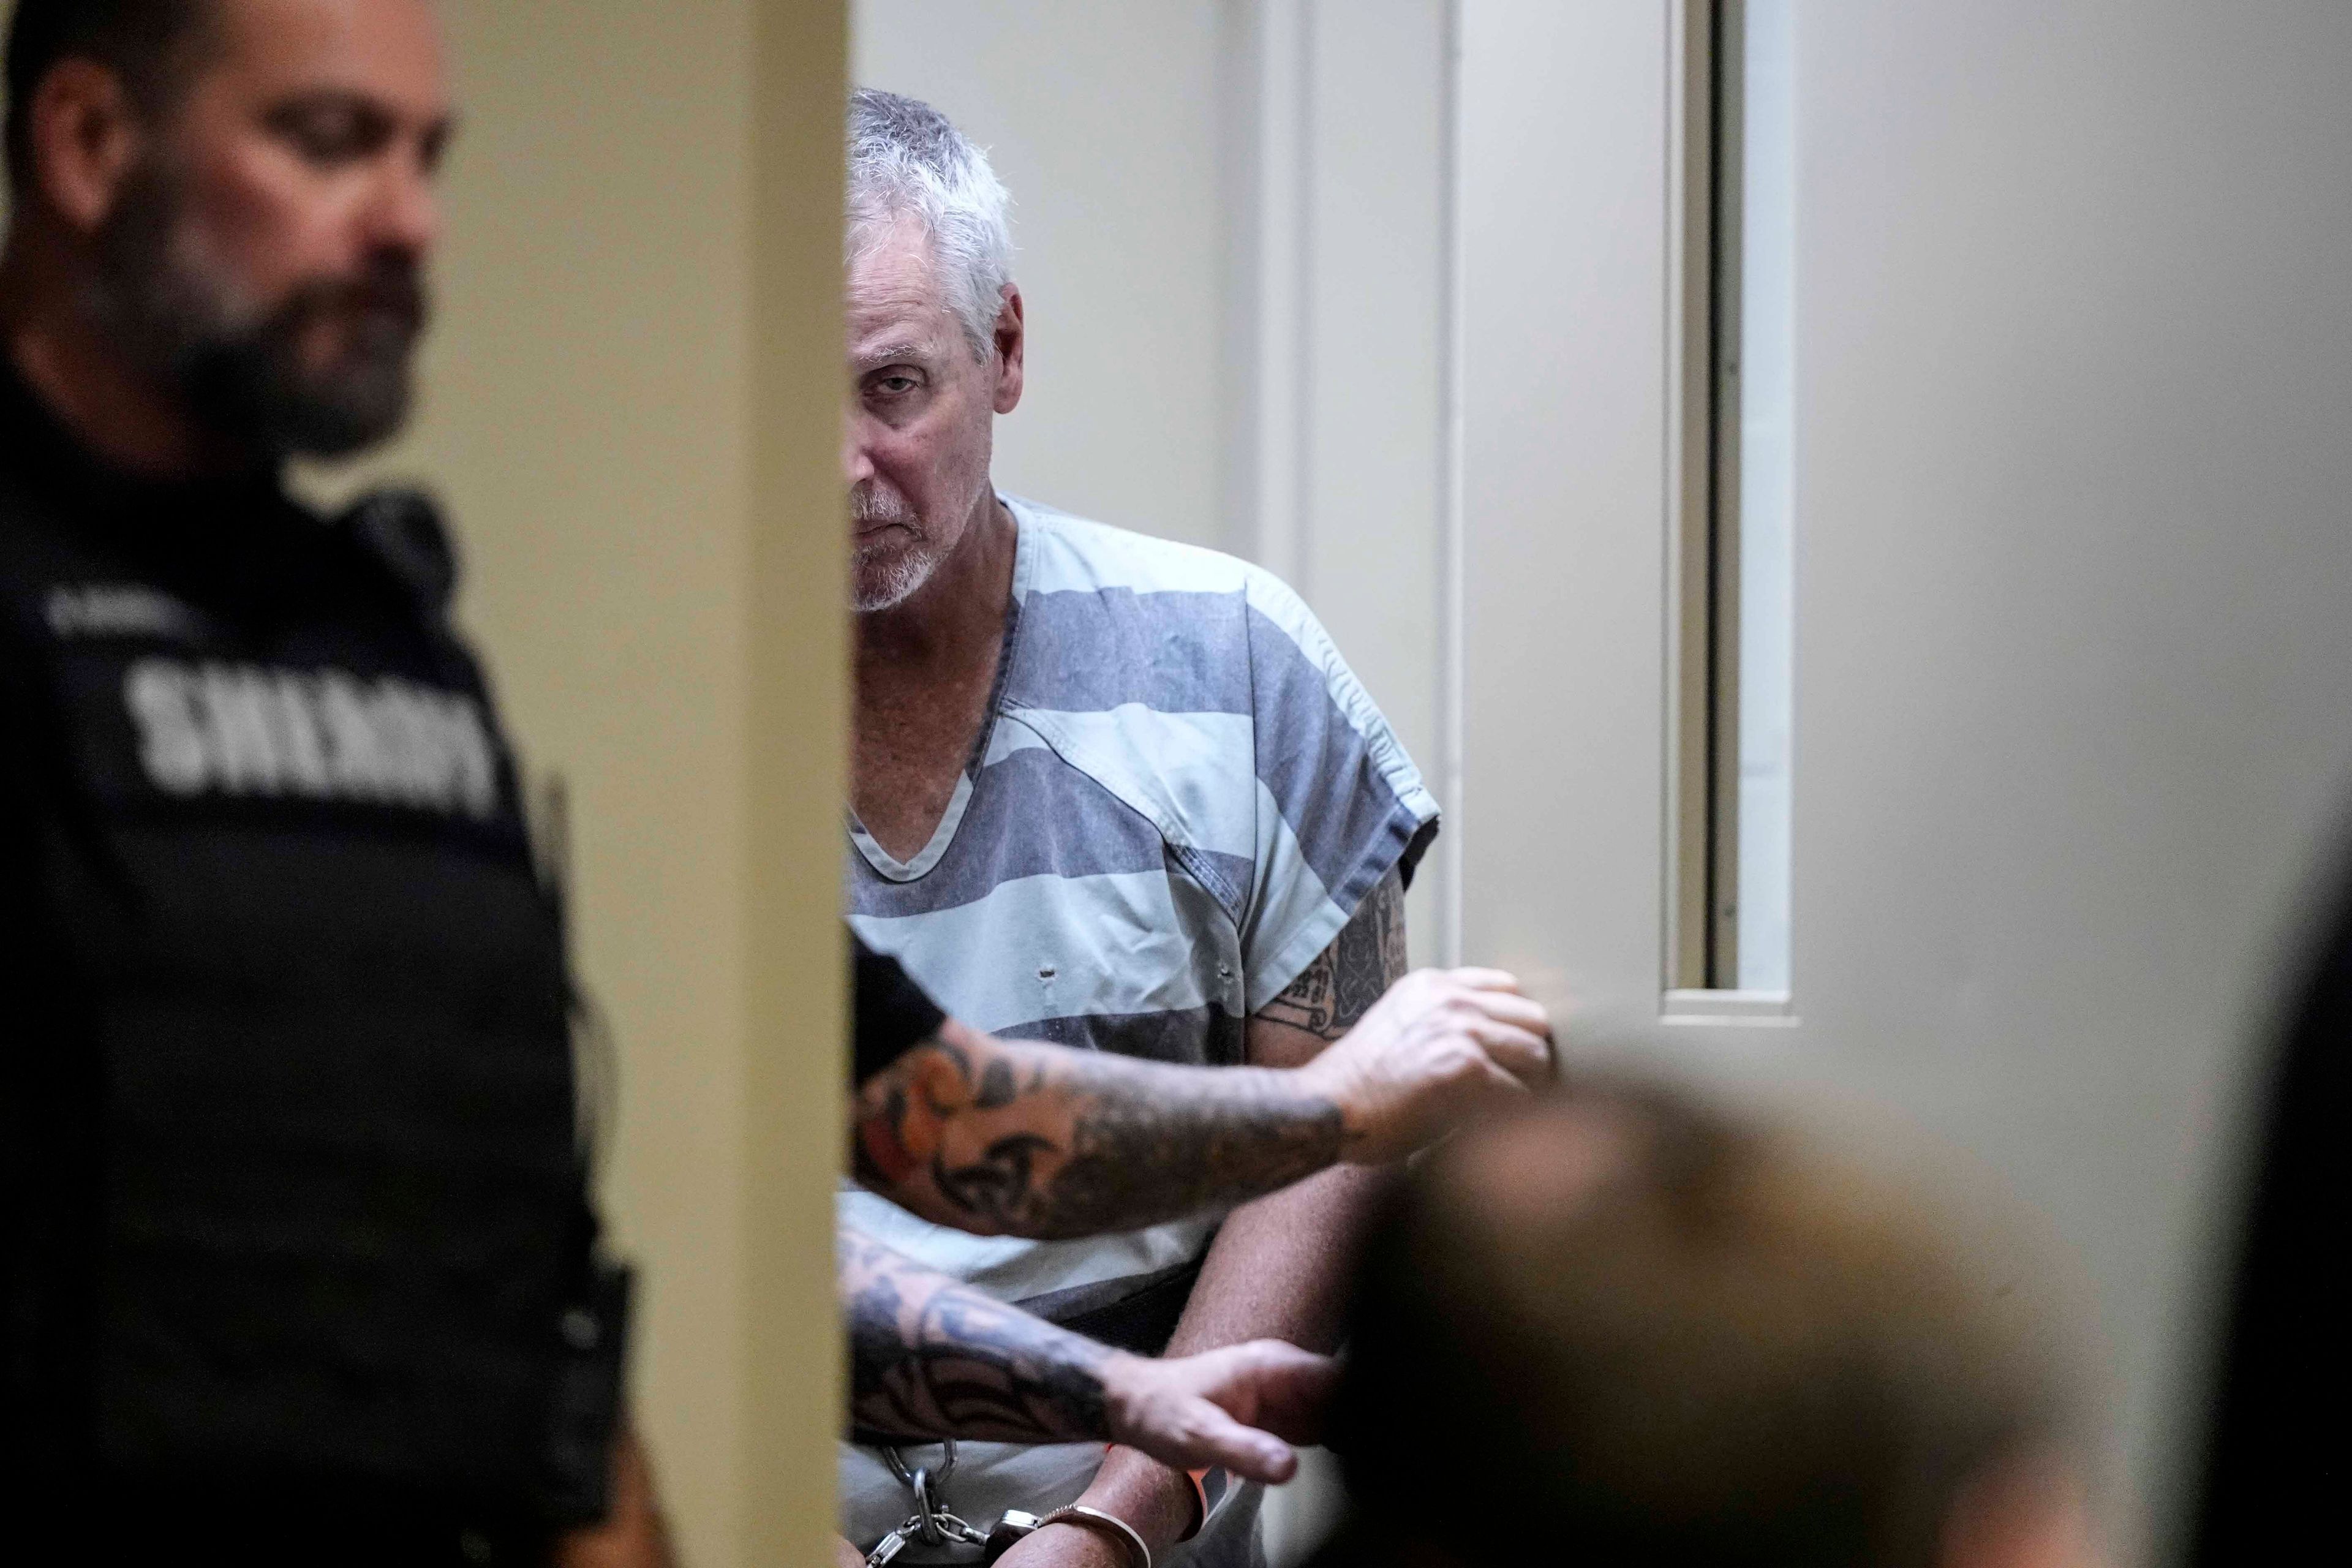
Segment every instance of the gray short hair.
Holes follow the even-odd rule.
[[[935,108],[908,97],[861,88],[851,94],[848,121],[847,258],[854,261],[868,250],[892,221],[911,216],[920,220],[930,238],[942,291],[979,356],[989,353],[1004,286],[1010,282],[1013,251],[1007,217],[1008,195],[983,153]]]

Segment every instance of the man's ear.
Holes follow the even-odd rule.
[[[71,229],[85,235],[94,232],[112,211],[123,181],[140,155],[144,132],[119,74],[94,60],[69,57],[54,65],[37,85],[26,117],[27,150],[37,189]]]
[[[992,333],[997,366],[996,383],[992,403],[995,414],[1011,414],[1021,400],[1025,382],[1025,327],[1024,300],[1016,284],[1008,283],[1003,288],[1000,311]]]

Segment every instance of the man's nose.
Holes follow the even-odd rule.
[[[442,231],[440,199],[433,180],[416,157],[396,156],[386,160],[369,214],[371,248],[395,249],[424,261],[436,246]]]
[[[845,420],[843,428],[842,461],[845,482],[853,487],[875,477],[877,469],[867,447],[863,428],[865,422],[862,413],[853,408]]]

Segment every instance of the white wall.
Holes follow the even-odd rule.
[[[1224,6],[1210,0],[1106,5],[1087,0],[859,0],[853,11],[853,73],[857,82],[931,101],[985,149],[1013,199],[1016,275],[1028,305],[1029,379],[1022,408],[998,423],[996,476],[1000,486],[1086,516],[1196,543],[1233,545],[1223,501],[1226,216],[1221,184],[1220,68]]]
[[[1286,366],[1267,353],[1265,366],[1291,375],[1302,416],[1294,447],[1297,500],[1286,542],[1260,512],[1259,544],[1268,564],[1286,572],[1310,602],[1430,781],[1449,818],[1412,890],[1408,926],[1416,963],[1436,963],[1458,942],[1453,899],[1454,824],[1460,797],[1453,774],[1444,649],[1453,584],[1444,533],[1448,476],[1446,339],[1450,266],[1447,168],[1450,100],[1446,7],[1436,0],[1358,0],[1304,6],[1301,71],[1272,88],[1265,115],[1297,115],[1304,126],[1298,256],[1287,274],[1265,276],[1264,292],[1287,288],[1302,301],[1295,360]],[[1260,452],[1281,448],[1284,432],[1260,429]]]

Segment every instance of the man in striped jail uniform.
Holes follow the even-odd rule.
[[[854,524],[858,682],[847,912],[860,940],[898,960],[949,1014],[992,1035],[1199,1067],[1295,1067],[1345,1033],[1404,973],[1403,889],[1436,827],[1437,806],[1389,727],[1300,599],[1270,574],[1221,554],[1128,533],[997,492],[990,478],[992,418],[1017,405],[1024,380],[1024,302],[1011,278],[1004,194],[979,151],[928,105],[863,90],[851,107],[847,330],[853,400],[844,449]],[[960,1190],[973,1223],[942,1226],[866,1188],[844,1191],[844,1227],[1008,1303],[1121,1349],[1157,1354],[1269,1337],[1329,1349],[1349,1249],[1379,1177],[1361,1167],[1336,1167],[1243,1207],[1067,1240],[1074,1227],[988,1223],[1030,1203],[1020,1141],[1011,1140],[986,1178]],[[1255,1556],[1255,1489],[1211,1489],[1133,1450],[1097,1444],[967,1444],[946,1502],[968,1519],[1082,1502],[1128,1523],[1162,1562],[1242,1565]],[[844,1532],[866,1549],[908,1516],[912,1500],[881,1448],[847,1443],[843,1453]],[[1018,1568],[1121,1562],[1108,1531],[1043,1529],[1004,1556]],[[1147,1128],[1087,1173],[1096,1184],[1142,1193],[1159,1182]]]

